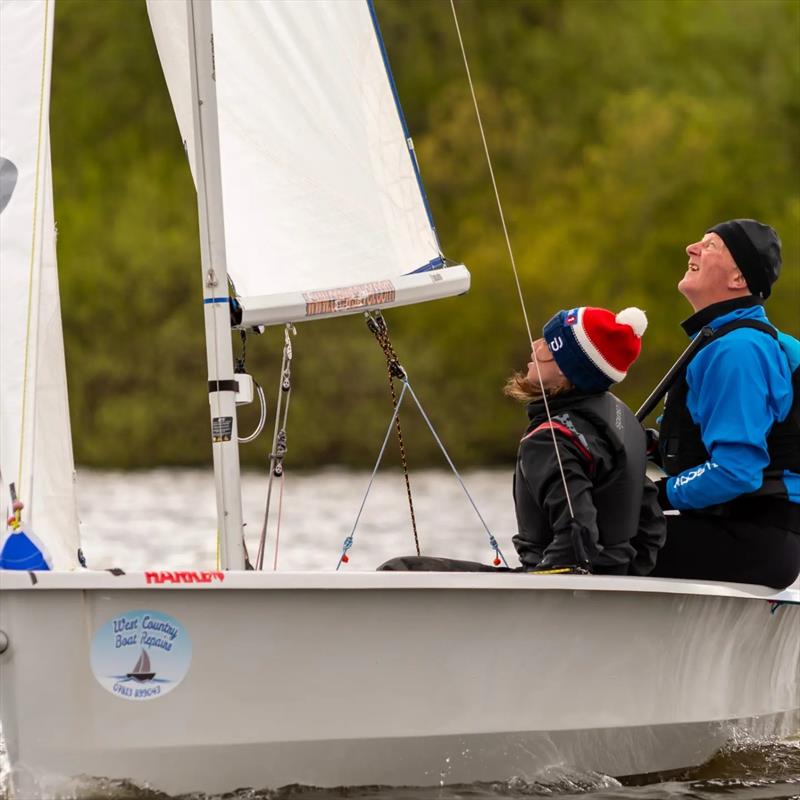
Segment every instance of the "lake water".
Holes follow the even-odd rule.
[[[106,568],[116,566],[131,570],[159,568],[207,568],[215,563],[215,511],[213,477],[210,471],[158,470],[144,473],[81,472],[79,479],[83,547],[90,568]],[[282,504],[278,482],[273,486],[266,565],[273,566],[278,505],[282,506],[277,568],[285,570],[335,570],[344,538],[351,532],[371,475],[331,469],[311,474],[286,473]],[[425,471],[412,473],[411,482],[421,552],[490,562],[493,556],[484,528],[452,473]],[[349,555],[349,569],[370,570],[392,556],[414,553],[414,541],[402,472],[379,472],[365,504]],[[478,471],[461,476],[509,562],[514,552],[511,540],[514,530],[510,472]],[[254,556],[264,516],[267,475],[247,474],[243,476],[243,508],[249,551]]]
[[[670,798],[761,800],[772,798],[800,798],[800,737],[781,741],[740,739],[706,764],[675,775],[618,781],[608,776],[555,767],[535,781],[424,788],[352,787],[321,790],[305,787],[287,787],[276,790],[247,789],[217,797],[213,800],[333,800],[338,797],[365,800],[446,800],[532,797],[658,800]],[[127,570],[211,568],[216,558],[213,478],[209,471],[163,470],[133,473],[80,471],[78,478],[83,548],[90,568],[120,567]],[[281,505],[278,570],[335,570],[345,536],[350,535],[370,474],[331,469],[309,474],[287,473],[281,504],[278,484],[274,486],[266,563],[271,569],[275,553],[275,514]],[[493,556],[480,521],[451,472],[425,471],[413,473],[411,480],[422,553],[490,562]],[[415,552],[403,477],[399,471],[379,473],[366,502],[345,569],[370,570],[392,556]],[[474,471],[463,474],[464,481],[511,565],[517,564],[511,540],[514,529],[510,471]],[[267,476],[247,473],[243,477],[243,503],[250,554],[254,557],[263,518]],[[164,794],[118,782],[97,781],[80,784],[64,796],[108,800],[168,800]],[[7,767],[0,752],[0,787]],[[204,795],[190,795],[181,800],[212,800]]]

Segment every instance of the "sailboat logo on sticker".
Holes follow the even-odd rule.
[[[188,672],[191,663],[192,647],[188,632],[178,620],[162,612],[144,609],[123,612],[107,621],[94,635],[91,648],[91,669],[97,680],[107,691],[125,700],[140,701],[149,700],[164,696],[178,686]]]

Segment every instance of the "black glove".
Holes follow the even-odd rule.
[[[658,430],[651,428],[645,428],[646,442],[646,455],[648,460],[653,462],[659,466],[663,466],[661,456],[659,445],[659,440],[660,436]]]
[[[667,478],[654,482],[658,492],[658,503],[662,510],[674,510],[667,493]]]

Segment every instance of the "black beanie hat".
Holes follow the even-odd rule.
[[[720,223],[708,229],[706,233],[714,232],[719,235],[731,253],[738,269],[741,271],[752,294],[767,298],[771,292],[771,286],[779,276],[781,264],[781,241],[775,230],[771,227],[752,219],[737,219]]]

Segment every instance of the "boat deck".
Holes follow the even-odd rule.
[[[80,570],[72,572],[0,572],[0,590],[106,590],[110,589],[229,590],[396,590],[413,589],[440,590],[526,590],[537,591],[558,590],[696,595],[756,599],[782,603],[800,603],[800,580],[784,591],[757,585],[681,579],[614,576],[560,575],[467,573],[377,572],[276,572],[193,570],[157,570],[136,572]]]

